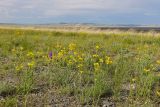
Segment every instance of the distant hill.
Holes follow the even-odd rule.
[[[55,23],[51,24],[53,23],[47,24],[23,24],[7,23],[0,23],[0,26],[3,27],[14,27],[12,28],[30,27],[38,29],[39,28],[57,29],[77,29],[75,30],[84,29],[88,29],[103,30],[112,30],[116,29],[124,31],[130,30],[141,31],[151,31],[151,30],[156,32],[160,32],[160,26],[158,25],[140,25],[130,24],[126,25],[124,24],[110,25],[104,24],[88,23],[65,23],[61,22],[63,23]]]

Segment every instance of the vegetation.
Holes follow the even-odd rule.
[[[81,32],[78,33],[70,32],[42,31],[11,29],[0,29],[0,107],[15,107],[19,106],[26,107],[39,107],[52,106],[54,105],[59,107],[64,106],[68,107],[73,106],[73,107],[80,106],[101,106],[111,104],[122,107],[135,106],[142,106],[147,107],[157,106],[160,102],[160,36],[153,36],[146,33],[133,33],[125,32],[105,34],[103,33],[96,34]]]

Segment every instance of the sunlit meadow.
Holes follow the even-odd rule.
[[[150,33],[131,33],[127,32],[113,33],[96,33],[98,34],[81,32],[77,33],[71,32],[49,31],[22,30],[18,29],[14,30],[12,29],[0,29],[0,107],[78,107],[97,107],[101,106],[106,107],[112,106],[123,107],[137,107],[141,106],[146,107],[159,106],[160,100],[160,36],[155,36]]]

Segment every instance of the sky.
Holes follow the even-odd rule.
[[[131,24],[160,25],[160,0],[0,0],[0,23],[9,23],[30,24],[37,24],[68,23],[86,23],[107,24]]]

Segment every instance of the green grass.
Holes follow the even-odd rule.
[[[131,33],[127,32],[119,33],[100,34],[67,32],[45,31],[23,30],[0,29],[0,83],[0,106],[4,107],[29,106],[44,106],[51,105],[52,100],[58,97],[58,99],[62,102],[54,101],[59,104],[63,104],[67,101],[61,101],[61,99],[72,99],[68,102],[73,106],[83,105],[98,106],[103,105],[104,99],[111,99],[118,106],[157,106],[160,102],[160,40],[160,36],[153,36],[147,33]]]

